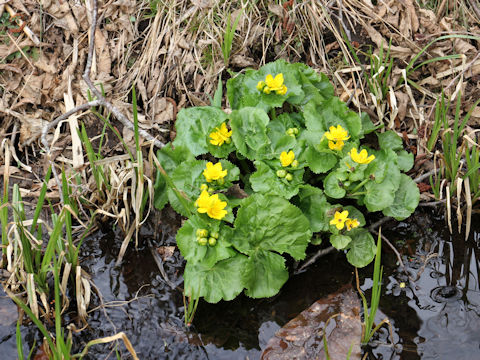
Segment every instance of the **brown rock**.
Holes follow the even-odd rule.
[[[351,345],[352,349],[350,359],[361,359],[360,345],[362,328],[360,317],[360,302],[355,291],[349,285],[344,287],[337,292],[317,301],[311,306],[289,322],[276,333],[274,337],[270,339],[261,357],[262,360],[301,360],[326,359],[323,347],[323,335],[326,331],[328,350],[331,359],[346,359]],[[328,328],[324,328],[328,320]]]

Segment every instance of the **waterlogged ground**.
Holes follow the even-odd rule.
[[[343,254],[333,253],[322,258],[305,272],[291,277],[278,296],[265,300],[252,300],[242,296],[232,302],[213,305],[203,303],[199,306],[193,328],[186,332],[182,322],[183,304],[181,293],[167,285],[159,274],[158,268],[147,245],[147,238],[157,246],[173,246],[175,242],[172,235],[145,227],[139,251],[129,250],[122,265],[116,268],[115,261],[122,239],[110,228],[100,231],[86,241],[82,248],[82,264],[91,275],[102,295],[104,306],[90,312],[89,326],[74,336],[75,350],[80,350],[87,341],[125,331],[141,359],[259,359],[262,349],[278,329],[316,301],[354,280],[352,269],[347,263]],[[473,228],[468,242],[461,236],[451,237],[442,217],[430,212],[417,211],[408,223],[392,223],[384,225],[384,233],[401,251],[411,279],[418,279],[414,283],[397,267],[395,255],[385,248],[383,259],[385,265],[384,286],[377,321],[388,316],[393,326],[393,346],[386,329],[380,330],[369,351],[369,359],[478,359],[480,355],[480,294],[479,290],[480,228]],[[3,359],[17,359],[15,339],[15,318],[11,316],[13,307],[8,311],[0,311],[0,351]],[[97,345],[89,353],[89,359],[114,359],[116,349],[124,359],[130,358],[123,345]],[[177,252],[171,258],[165,258],[164,268],[170,280],[181,286],[182,263]],[[32,344],[41,342],[41,337],[33,326],[23,325],[22,330],[26,351]],[[372,266],[361,271],[361,287],[368,292]],[[9,300],[0,296],[0,305],[3,310],[10,305]],[[75,315],[66,313],[66,323],[76,323]],[[93,296],[94,306],[101,306],[99,296]]]

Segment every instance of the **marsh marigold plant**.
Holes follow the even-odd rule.
[[[299,261],[305,258],[307,248],[312,239],[324,239],[337,249],[345,252],[348,262],[356,267],[364,267],[374,259],[377,245],[366,226],[365,214],[379,211],[400,221],[411,215],[418,204],[419,191],[412,179],[405,174],[413,165],[413,155],[406,152],[401,138],[393,131],[377,132],[367,115],[354,112],[334,94],[334,90],[327,77],[304,64],[290,64],[281,59],[257,69],[247,69],[231,77],[226,84],[228,111],[222,110],[220,98],[221,83],[212,105],[180,109],[175,123],[176,139],[156,153],[161,167],[155,185],[155,206],[160,209],[169,202],[173,209],[186,218],[176,236],[177,245],[186,262],[184,277],[185,297],[195,299],[202,297],[209,302],[233,299],[243,291],[252,299],[275,296],[289,277],[285,255]],[[363,138],[369,133],[378,138],[378,145],[371,149]]]

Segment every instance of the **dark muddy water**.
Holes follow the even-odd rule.
[[[122,238],[109,228],[85,240],[81,255],[83,267],[89,272],[101,293],[104,306],[90,312],[89,327],[74,335],[75,350],[80,351],[89,340],[125,331],[141,359],[258,359],[269,338],[283,325],[320,298],[334,292],[344,284],[354,282],[353,273],[343,254],[333,253],[322,258],[305,272],[291,277],[278,296],[270,299],[254,300],[241,296],[232,302],[215,304],[200,303],[191,331],[186,331],[183,325],[183,303],[181,293],[164,283],[145,240],[141,243],[138,251],[129,249],[121,266],[115,267],[115,261]],[[474,218],[470,237],[466,242],[463,235],[451,236],[441,216],[431,212],[417,211],[407,224],[392,222],[384,225],[383,232],[402,253],[410,277],[398,268],[394,254],[385,245],[383,254],[384,282],[377,320],[389,317],[393,327],[393,345],[386,328],[378,332],[368,350],[370,359],[480,359],[480,308],[479,251],[480,233],[479,218]],[[15,339],[15,322],[0,313],[0,359],[17,359]],[[116,345],[97,345],[91,348],[88,359],[116,359],[116,351],[124,359],[130,358],[124,346],[120,343]],[[176,251],[164,264],[169,279],[181,287],[181,275],[184,264]],[[166,231],[161,233],[145,227],[143,238],[148,238],[157,246],[175,245],[174,237]],[[39,332],[32,326],[21,326],[25,350],[42,340]],[[360,272],[362,287],[368,295],[373,267],[369,266]],[[73,314],[65,314],[66,324],[77,322]],[[93,306],[101,306],[102,302],[96,294],[92,299]],[[0,308],[9,306],[9,300],[0,297]]]

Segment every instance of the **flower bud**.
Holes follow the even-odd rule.
[[[299,133],[299,129],[295,127],[294,129],[293,127],[293,131],[295,135],[298,135]]]
[[[208,237],[208,230],[204,229],[197,229],[196,232],[196,236],[199,238]]]
[[[212,237],[216,239],[220,238],[219,237],[219,233],[217,232],[212,232],[210,235],[210,237]]]
[[[289,128],[286,132],[286,135],[293,136],[295,135],[294,130],[293,128]]]
[[[198,239],[198,244],[202,246],[203,246],[207,245],[208,241],[209,240],[205,237],[201,238]]]
[[[207,184],[203,184],[200,186],[200,190],[205,191],[203,190],[208,190],[208,185]]]
[[[293,175],[291,173],[287,173],[285,177],[286,180],[288,181],[292,181],[293,179]]]
[[[231,142],[231,138],[229,137],[227,138],[226,138],[224,142],[227,144],[230,144]]]
[[[208,240],[209,245],[211,246],[215,246],[217,241],[218,240],[213,237],[210,237]]]
[[[299,164],[300,163],[296,160],[294,160],[291,165],[292,168],[297,168]]]
[[[216,181],[218,185],[224,185],[225,183],[225,182],[224,178],[219,178],[221,179],[217,179]]]
[[[287,172],[285,170],[281,169],[282,170],[278,170],[276,173],[277,176],[281,178],[285,177],[287,174]]]

